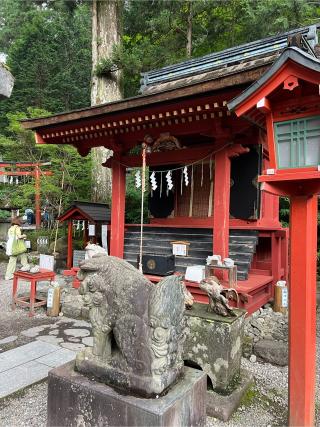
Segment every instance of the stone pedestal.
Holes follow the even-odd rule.
[[[245,310],[235,310],[236,316],[232,317],[223,317],[207,311],[207,305],[197,303],[193,305],[192,310],[186,311],[187,327],[187,336],[184,347],[184,353],[183,357],[186,363],[190,362],[201,367],[201,368],[209,377],[212,383],[213,390],[225,394],[232,388],[232,384],[239,374],[242,354],[242,343],[244,330]]]
[[[212,387],[208,386],[207,403],[207,414],[226,421],[237,407],[243,395],[252,381],[252,376],[246,374],[242,379],[240,369],[241,365],[242,349],[242,343],[244,331],[244,323],[246,311],[242,310],[235,310],[236,317],[223,317],[207,311],[207,305],[197,303],[193,305],[192,310],[186,311],[187,335],[184,347],[184,360],[187,365],[199,368],[208,375],[211,381]],[[231,403],[226,406],[226,402]]]
[[[105,426],[109,425],[116,426],[204,426],[206,419],[206,393],[207,383],[206,376],[203,372],[189,368],[185,368],[183,376],[171,388],[165,395],[154,399],[146,399],[124,394],[120,394],[114,389],[104,384],[90,379],[74,370],[74,363],[71,362],[49,372],[48,383],[48,426]]]

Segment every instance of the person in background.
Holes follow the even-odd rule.
[[[25,239],[26,235],[22,234],[21,229],[21,222],[20,218],[12,218],[11,225],[8,231],[8,239],[6,249],[6,253],[9,257],[9,260],[5,276],[5,280],[9,280],[13,279],[13,274],[15,271],[17,262],[17,258],[19,257],[24,270],[27,270],[29,266],[26,253],[20,255],[14,256],[12,254],[12,247],[14,236],[15,234],[18,239]]]
[[[25,213],[27,221],[28,224],[31,225],[34,223],[34,213],[32,209],[31,208],[27,208],[25,211]]]

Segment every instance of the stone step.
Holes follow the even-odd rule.
[[[165,246],[160,246],[143,246],[143,253],[154,254],[161,254],[172,255],[172,248]],[[188,258],[200,258],[205,260],[210,255],[212,255],[212,251],[201,249],[190,249],[188,253]],[[251,262],[253,257],[253,253],[249,253],[243,252],[244,253],[234,252],[229,251],[229,257],[236,261],[242,261]],[[139,252],[139,245],[125,245],[124,250],[125,254],[130,257],[130,254],[135,254],[136,256]]]
[[[143,242],[145,246],[150,246],[154,245],[155,240],[157,242],[157,246],[171,245],[171,242],[180,240],[190,242],[190,246],[198,247],[203,246],[211,250],[212,248],[213,241],[212,237],[206,237],[198,238],[194,240],[182,237],[172,236],[165,236],[147,235],[143,235]],[[256,244],[258,242],[251,240],[253,241],[238,240],[234,238],[229,238],[229,247],[231,250],[231,246],[235,250],[238,245],[239,250],[243,250],[247,249],[248,252],[251,252],[255,250]],[[129,244],[133,244],[135,243],[140,245],[140,235],[128,235],[126,232],[124,241]]]
[[[168,255],[172,253],[172,247],[171,242],[177,240],[184,240],[190,242],[189,253],[189,257],[176,257],[176,271],[185,271],[186,267],[190,265],[204,265],[206,260],[207,256],[212,255],[213,241],[213,231],[209,228],[180,228],[158,227],[146,227],[143,233],[143,245],[144,253],[164,254]],[[238,279],[247,279],[248,273],[258,240],[258,233],[254,230],[230,230],[229,241],[229,255],[235,262],[238,268]],[[140,246],[140,227],[130,227],[125,234],[125,258],[135,265]]]
[[[213,239],[213,233],[211,229],[206,232],[200,231],[203,229],[183,229],[185,230],[177,229],[172,229],[172,231],[165,230],[159,229],[154,229],[150,230],[149,228],[143,230],[143,236],[158,236],[167,237],[171,238],[171,236],[177,236],[181,239],[183,235],[185,238],[198,238],[200,237],[209,239]],[[229,237],[235,240],[240,241],[256,241],[258,237],[257,235],[245,234],[247,233],[239,234],[235,234],[234,235],[232,231],[229,233]],[[125,232],[126,236],[135,237],[140,237],[140,230],[128,230]]]
[[[247,280],[248,276],[248,269],[242,270],[241,271],[241,267],[237,269],[237,279],[240,280]],[[176,263],[175,268],[175,272],[179,272],[183,274],[186,272],[187,265],[181,265]],[[135,260],[130,259],[126,259],[126,261],[133,265],[133,266],[137,268],[137,261]]]

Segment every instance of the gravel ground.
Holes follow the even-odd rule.
[[[241,405],[230,421],[225,423],[213,418],[207,418],[207,427],[255,427],[282,426],[286,425],[287,415],[287,379],[288,371],[287,367],[280,367],[258,362],[252,363],[243,357],[242,366],[254,374],[256,382],[254,387],[248,392]],[[41,427],[46,425],[47,391],[47,382],[45,381],[0,401],[0,427],[22,426]],[[20,331],[40,324],[51,323],[55,320],[48,318],[43,310],[37,310],[37,315],[33,318],[29,318],[24,309],[10,310],[12,283],[0,279],[0,339],[10,335],[19,335]],[[317,363],[316,394],[316,426],[320,426],[320,313],[318,308],[317,325]],[[0,277],[3,277],[4,264],[0,264]],[[9,349],[7,344],[0,347],[0,352]],[[14,345],[21,345],[28,341],[22,342],[17,340]],[[43,284],[43,291],[47,285]],[[30,337],[25,339],[31,341]]]

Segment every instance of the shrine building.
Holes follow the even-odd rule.
[[[82,156],[87,156],[92,148],[102,146],[113,151],[113,155],[104,165],[112,169],[112,192],[110,238],[110,254],[124,259],[136,266],[140,251],[141,225],[125,224],[126,169],[142,167],[142,146],[146,147],[147,182],[149,218],[143,226],[143,254],[156,254],[168,258],[172,253],[172,242],[185,242],[188,252],[174,258],[174,271],[184,274],[187,267],[205,265],[207,256],[218,254],[222,259],[231,258],[237,266],[237,290],[240,296],[240,306],[252,313],[272,298],[275,284],[280,280],[287,280],[288,268],[288,230],[279,223],[279,197],[263,190],[257,176],[270,169],[267,136],[268,121],[261,105],[240,116],[234,113],[235,97],[239,105],[242,92],[251,96],[265,83],[263,77],[273,70],[276,74],[286,62],[296,62],[300,68],[320,66],[317,56],[317,30],[318,26],[314,25],[214,53],[143,74],[140,96],[42,118],[23,121],[23,128],[35,131],[37,144],[72,144]],[[297,77],[287,87],[279,83],[276,100],[277,128],[276,137],[285,142],[295,130],[280,125],[289,120],[292,112],[292,91],[294,91],[295,111],[302,119],[307,112],[320,109],[319,89],[315,92],[314,84],[299,86]],[[186,285],[198,301],[206,303],[206,298],[196,282],[186,280]],[[282,144],[281,162],[294,165],[290,144]],[[305,140],[307,144],[309,127],[319,127],[319,117],[306,125]],[[153,273],[150,264],[150,271],[144,271],[152,281],[159,281],[162,275]],[[316,164],[320,164],[320,149],[316,151]]]

